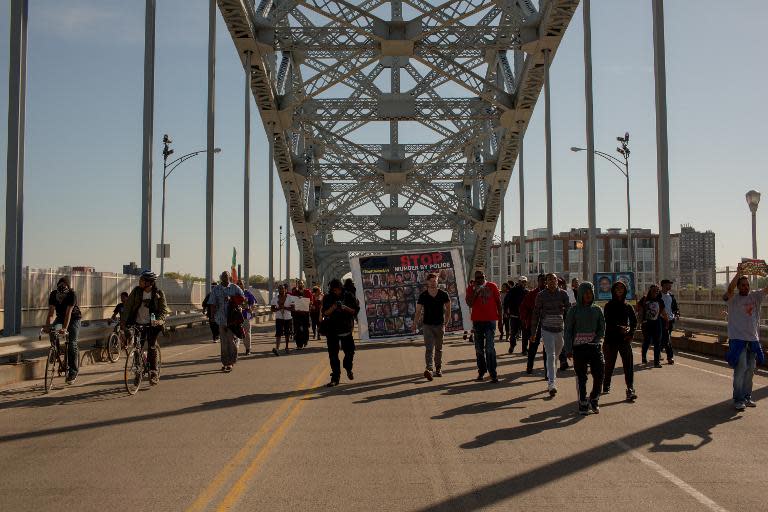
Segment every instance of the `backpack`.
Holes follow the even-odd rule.
[[[228,303],[227,320],[227,326],[237,338],[243,339],[245,334],[242,324],[244,320],[243,314],[242,301],[234,301],[230,299]]]

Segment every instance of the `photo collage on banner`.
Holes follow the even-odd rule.
[[[635,277],[633,272],[603,272],[594,274],[595,298],[596,301],[609,301],[612,296],[611,288],[615,282],[620,281],[626,285],[627,291],[626,300],[633,301],[636,299],[635,286]]]
[[[357,274],[357,268],[359,263],[359,285],[358,294],[362,293],[363,312],[369,339],[387,338],[417,335],[415,313],[418,296],[426,289],[427,274],[434,273],[438,275],[438,287],[448,293],[451,301],[451,318],[446,332],[464,331],[465,313],[462,309],[463,291],[459,279],[463,281],[463,268],[458,269],[458,277],[455,258],[462,267],[458,250],[423,253],[399,254],[359,257],[353,264],[353,275]]]

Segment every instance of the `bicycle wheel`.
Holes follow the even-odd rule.
[[[47,393],[52,389],[53,385],[53,380],[56,374],[56,368],[58,357],[58,355],[54,347],[50,347],[49,351],[45,369],[44,382],[45,393]]]
[[[110,362],[114,363],[118,361],[120,357],[120,339],[117,333],[113,332],[108,338],[107,347],[107,356]]]
[[[129,394],[134,395],[138,390],[140,386],[143,374],[144,366],[141,350],[137,350],[135,347],[130,349],[126,357],[125,370],[125,387]]]

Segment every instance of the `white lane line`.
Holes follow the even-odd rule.
[[[699,491],[678,477],[662,466],[632,448],[621,440],[616,440],[615,443],[628,453],[682,490],[713,512],[728,512],[727,510]]]

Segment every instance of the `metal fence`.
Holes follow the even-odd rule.
[[[75,272],[61,273],[53,269],[35,269],[27,267],[23,269],[22,294],[22,327],[40,326],[45,323],[48,306],[48,297],[60,277],[67,276],[78,297],[78,305],[82,312],[84,320],[94,320],[108,318],[112,313],[113,308],[119,301],[120,292],[131,291],[138,283],[138,276],[104,272],[93,272],[79,273]],[[199,309],[207,291],[204,282],[185,282],[169,279],[159,279],[158,286],[164,291],[170,310],[175,311]],[[4,296],[5,274],[4,270],[0,270],[0,323],[4,324]]]

